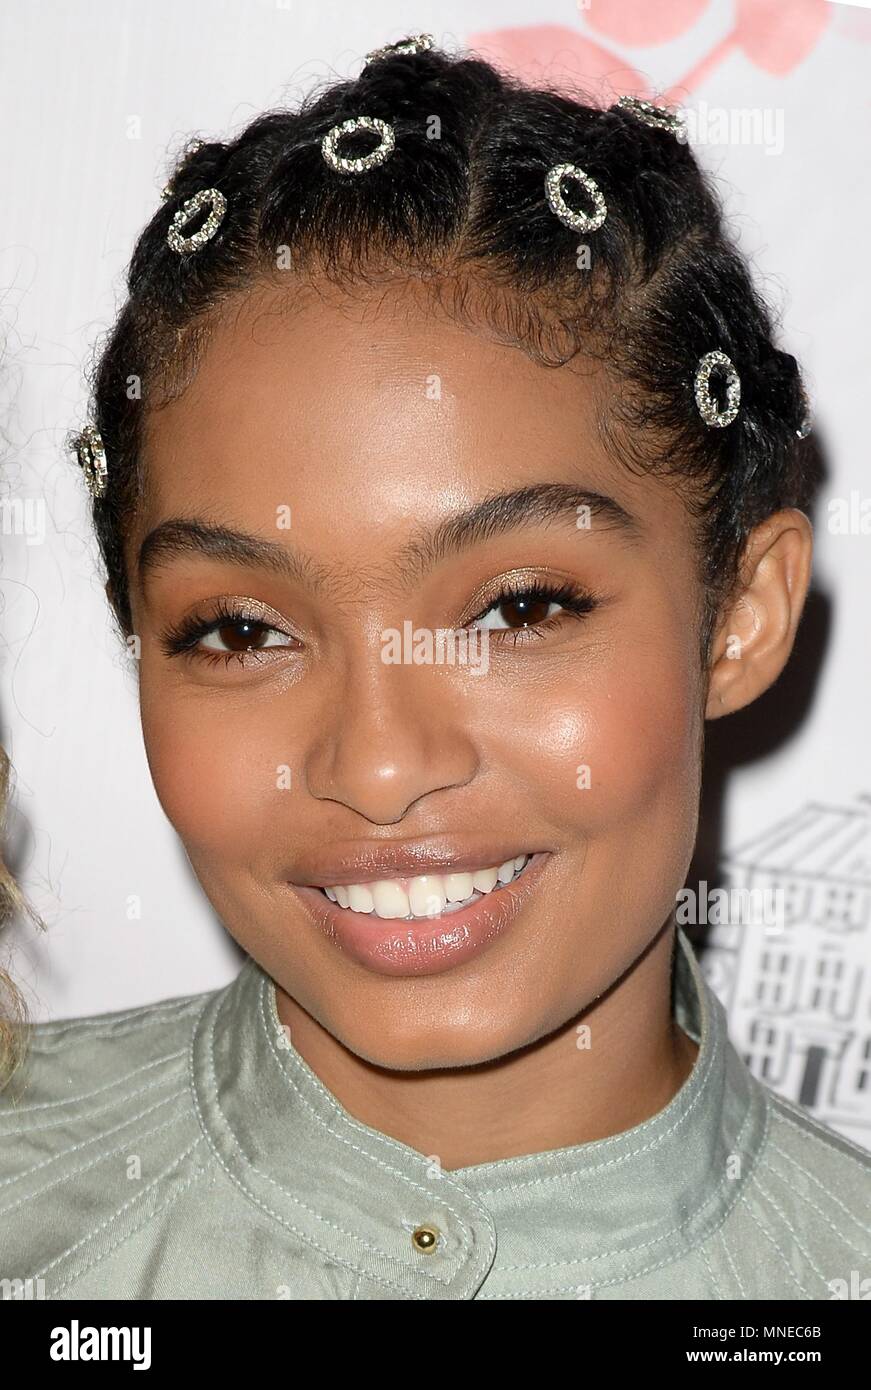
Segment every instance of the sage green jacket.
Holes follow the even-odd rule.
[[[701,1047],[692,1072],[670,1103],[645,1123],[605,1140],[443,1172],[420,1152],[352,1118],[295,1050],[279,1024],[272,981],[251,957],[227,987],[131,1010],[34,1026],[28,1062],[0,1096],[0,1297],[57,1299],[596,1300],[808,1300],[871,1297],[871,1156],[753,1078],[728,1039],[725,1010],[704,979],[685,933],[677,929],[674,1015]]]

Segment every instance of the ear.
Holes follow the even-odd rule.
[[[813,530],[807,515],[794,507],[774,513],[750,533],[741,559],[741,585],[722,616],[712,645],[705,719],[714,719],[750,704],[776,681],[789,659],[809,586],[812,568]]]

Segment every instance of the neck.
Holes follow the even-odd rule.
[[[295,1049],[346,1110],[358,1120],[426,1154],[437,1155],[442,1168],[449,1170],[603,1139],[640,1124],[666,1106],[692,1070],[698,1047],[679,1027],[670,1012],[671,958],[675,927],[669,921],[648,948],[601,998],[544,1038],[497,1060],[468,1067],[409,1072],[392,1071],[362,1059],[341,1043],[276,985],[276,1001],[280,1022],[289,1025]],[[589,1026],[590,1048],[578,1047],[580,1023]]]

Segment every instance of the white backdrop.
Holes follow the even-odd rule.
[[[758,1075],[871,1147],[871,757],[869,741],[871,486],[868,481],[868,325],[871,320],[871,275],[868,267],[871,8],[822,0],[590,0],[589,5],[547,0],[335,3],[264,0],[5,0],[0,17],[0,187],[0,321],[6,346],[0,364],[3,483],[0,732],[16,774],[10,858],[48,933],[21,922],[3,937],[36,1019],[114,1010],[225,984],[236,974],[243,956],[213,916],[153,792],[142,745],[133,680],[108,620],[80,475],[62,452],[65,433],[85,419],[83,365],[115,313],[133,240],[156,206],[171,157],[191,134],[226,137],[263,108],[295,101],[318,78],[356,75],[368,49],[425,30],[448,48],[467,44],[530,78],[574,78],[599,91],[607,73],[618,92],[654,89],[685,105],[700,156],[717,172],[743,243],[783,319],[782,343],[804,363],[826,472],[816,511],[815,590],[796,655],[773,700],[712,730],[699,872],[712,880],[719,860],[727,883],[781,885],[790,903],[786,929],[773,943],[728,926],[709,933],[704,968],[729,1009],[733,1036]],[[830,525],[840,499],[848,511],[846,533]],[[142,920],[126,919],[131,895],[141,898]]]

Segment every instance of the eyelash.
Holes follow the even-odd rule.
[[[516,629],[499,629],[500,641],[512,638],[511,646],[521,645],[530,640],[535,640],[558,628],[566,615],[574,619],[584,619],[598,607],[601,600],[588,590],[567,580],[559,581],[536,580],[531,582],[522,580],[506,583],[499,592],[486,606],[484,610],[468,621],[475,624],[493,611],[521,598],[537,602],[543,601],[559,603],[566,612],[562,614],[555,614],[539,623]]]
[[[601,599],[586,589],[569,581],[539,581],[507,583],[482,611],[468,620],[468,624],[477,623],[494,611],[519,599],[560,604],[565,612],[517,629],[498,629],[500,642],[512,638],[511,645],[516,646],[541,637],[558,627],[565,616],[583,620],[599,606]],[[247,612],[219,602],[210,618],[206,619],[195,616],[167,629],[160,638],[161,649],[169,657],[181,655],[227,666],[235,657],[244,665],[262,660],[264,650],[280,650],[251,648],[238,652],[220,652],[197,648],[197,644],[206,636],[222,627],[247,624],[267,632],[278,632],[282,630],[260,621]]]

